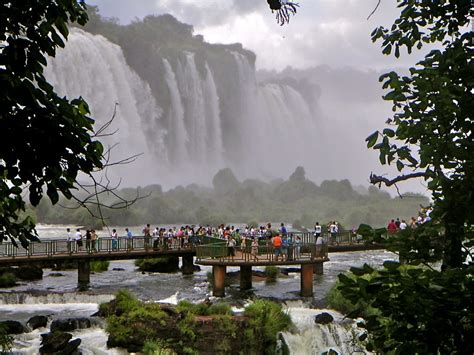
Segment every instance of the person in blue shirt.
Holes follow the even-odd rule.
[[[127,241],[127,249],[128,251],[133,250],[133,235],[131,231],[127,228],[125,228]]]

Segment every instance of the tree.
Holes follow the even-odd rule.
[[[64,47],[68,34],[68,22],[84,25],[87,20],[84,1],[72,0],[25,0],[21,1],[2,2],[0,6],[0,128],[2,134],[2,143],[0,147],[0,241],[9,239],[13,242],[20,241],[25,248],[30,240],[34,240],[36,236],[33,219],[21,216],[21,212],[25,210],[25,193],[32,205],[37,206],[43,197],[45,192],[53,204],[57,203],[60,193],[69,199],[73,197],[75,186],[80,173],[90,175],[95,171],[104,167],[104,149],[93,129],[94,120],[88,116],[89,110],[85,101],[81,97],[70,101],[66,98],[58,96],[43,74],[43,69],[47,62],[47,56],[54,56],[58,47]]]
[[[377,317],[368,317],[363,325],[369,332],[369,348],[380,352],[411,353],[473,353],[474,349],[471,340],[474,335],[474,288],[472,256],[474,208],[474,123],[472,119],[473,105],[473,32],[468,28],[474,12],[470,0],[433,1],[399,0],[400,16],[390,29],[379,27],[372,32],[373,41],[382,40],[383,53],[398,56],[404,46],[410,54],[413,48],[421,49],[428,44],[435,44],[436,49],[431,50],[405,77],[391,71],[380,78],[384,88],[390,90],[383,98],[393,102],[394,117],[387,121],[388,127],[381,132],[375,132],[366,139],[368,147],[378,150],[381,164],[395,164],[401,175],[391,179],[372,174],[370,179],[373,184],[391,186],[408,179],[423,178],[432,194],[433,205],[432,220],[418,228],[402,232],[393,240],[386,241],[388,248],[400,253],[401,258],[414,265],[425,264],[425,268],[403,269],[399,263],[388,263],[369,282],[363,277],[341,277],[343,294],[354,302],[361,297],[369,300],[369,304],[380,311]],[[355,275],[363,276],[374,271],[368,268],[352,270]],[[432,262],[442,259],[441,271],[432,267]]]

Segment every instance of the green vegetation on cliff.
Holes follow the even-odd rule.
[[[372,187],[368,189],[354,188],[348,180],[336,181],[323,181],[319,186],[306,178],[303,168],[299,167],[287,180],[279,180],[268,183],[256,180],[238,181],[230,169],[222,170],[216,174],[213,180],[214,189],[195,185],[179,186],[164,193],[160,185],[152,185],[135,189],[122,189],[118,193],[126,199],[134,199],[137,194],[148,197],[140,200],[127,209],[109,210],[104,212],[110,225],[138,225],[146,223],[163,223],[167,224],[182,223],[207,224],[216,225],[229,222],[256,223],[251,221],[273,221],[298,222],[307,227],[312,227],[316,221],[323,223],[332,220],[337,220],[348,228],[364,223],[384,227],[391,218],[398,217],[407,219],[412,216],[416,216],[420,206],[429,204],[428,199],[421,195],[407,193],[402,200],[398,197],[393,198],[387,193]],[[45,199],[34,211],[38,222],[89,225],[96,223],[85,210],[72,210],[50,205]],[[104,202],[115,203],[114,196],[103,194]],[[61,201],[61,205],[67,205],[66,201]]]
[[[230,306],[225,303],[210,304],[210,303],[193,304],[188,301],[182,301],[175,307],[164,305],[145,303],[138,301],[129,291],[119,291],[114,301],[100,306],[100,314],[107,317],[108,347],[123,347],[132,352],[142,351],[146,353],[152,353],[156,351],[168,354],[274,354],[276,345],[277,333],[287,329],[291,326],[291,321],[288,315],[282,311],[281,306],[270,301],[258,300],[247,308],[242,316],[233,315]]]

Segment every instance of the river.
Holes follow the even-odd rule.
[[[207,279],[207,273],[211,272],[211,267],[201,266],[201,270],[192,275],[154,273],[144,273],[137,271],[133,259],[122,261],[111,261],[108,272],[91,274],[91,288],[85,292],[77,292],[77,270],[59,271],[63,276],[55,276],[50,269],[44,269],[43,279],[31,282],[23,282],[13,288],[0,290],[0,320],[17,320],[25,322],[33,315],[47,315],[52,319],[82,317],[88,317],[96,312],[100,303],[110,301],[118,289],[128,289],[143,301],[173,303],[184,299],[196,302],[209,298],[213,300]],[[278,279],[277,283],[253,282],[252,294],[257,297],[275,299],[284,304],[297,328],[297,333],[284,333],[283,336],[292,354],[319,354],[330,349],[336,350],[340,354],[365,352],[353,344],[352,338],[357,331],[352,321],[346,320],[337,312],[325,310],[334,316],[336,322],[322,327],[314,323],[314,316],[324,310],[312,308],[316,305],[322,305],[327,292],[334,283],[339,273],[346,271],[352,266],[360,266],[366,263],[375,266],[381,265],[383,261],[396,259],[396,255],[385,251],[367,251],[361,252],[333,253],[329,255],[331,261],[324,263],[324,274],[314,276],[314,295],[311,300],[299,297],[300,277],[298,272],[290,272],[288,277]],[[106,348],[107,337],[103,322],[96,320],[92,328],[72,332],[73,337],[80,337],[82,341],[80,348],[83,354],[127,354],[126,350]],[[37,354],[40,344],[40,334],[49,330],[42,327],[30,333],[15,336],[14,354]],[[239,285],[235,284],[227,288],[225,299],[238,307],[247,303],[248,294],[242,295],[239,291]],[[63,237],[65,226],[40,226],[38,230],[41,238],[54,238]],[[228,273],[239,269],[229,267]]]

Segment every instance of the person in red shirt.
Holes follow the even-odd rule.
[[[398,229],[396,224],[394,220],[392,219],[389,223],[387,227],[388,234],[392,235],[396,233]]]

